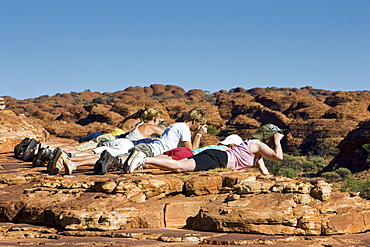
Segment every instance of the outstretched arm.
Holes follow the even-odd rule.
[[[260,157],[256,163],[258,168],[261,173],[261,174],[265,175],[269,175],[269,172],[265,165],[264,161],[262,157]]]
[[[279,161],[283,160],[283,154],[281,144],[280,142],[284,135],[280,133],[275,133],[274,137],[274,149],[272,149],[265,144],[266,143],[258,142],[254,144],[258,144],[252,148],[254,153],[259,154],[267,158],[272,160]]]

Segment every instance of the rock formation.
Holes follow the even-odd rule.
[[[48,140],[49,134],[42,126],[35,121],[31,119],[24,116],[23,114],[17,115],[11,110],[0,110],[0,153],[6,153],[13,152],[15,145],[17,144],[26,137],[33,138],[37,139],[44,142]]]
[[[89,245],[144,246],[174,246],[191,246],[195,244],[216,245],[230,244],[251,245],[267,244],[273,246],[319,246],[324,242],[326,246],[369,246],[370,214],[370,202],[353,193],[339,192],[324,180],[303,178],[292,179],[281,177],[263,176],[253,169],[245,171],[216,171],[176,174],[155,170],[125,174],[118,172],[101,175],[93,175],[91,166],[80,166],[71,176],[47,175],[45,167],[32,167],[31,162],[23,162],[12,155],[13,147],[25,137],[32,137],[48,144],[77,145],[76,141],[54,136],[75,136],[79,130],[92,130],[92,126],[113,126],[107,123],[92,122],[84,126],[75,122],[75,115],[84,120],[100,114],[113,122],[124,117],[121,113],[137,110],[141,106],[119,101],[120,103],[109,105],[91,103],[84,107],[69,105],[68,111],[45,107],[48,111],[34,110],[31,118],[9,110],[0,110],[0,118],[2,123],[0,141],[2,151],[0,155],[0,245],[29,244]],[[295,141],[294,133],[309,133],[306,120],[300,118],[301,125],[288,118],[299,104],[287,106],[288,102],[274,100],[272,95],[258,99],[266,105],[253,100],[261,90],[254,90],[247,93],[239,88],[234,97],[222,92],[215,94],[220,101],[203,105],[211,114],[210,121],[223,132],[235,132],[247,135],[267,119],[275,121],[286,128],[289,141]],[[355,150],[368,143],[368,121],[363,121],[339,144],[340,152],[338,157],[351,148]],[[178,104],[175,97],[159,102],[153,100],[151,104],[160,107],[169,122],[182,118],[181,114],[192,108],[192,104]],[[319,126],[320,120],[310,121],[315,132],[311,135],[325,139],[325,126]],[[332,105],[337,106],[349,100],[343,96],[327,100]],[[204,142],[215,143],[220,136],[205,135]],[[153,88],[157,95],[168,95],[166,87]],[[204,102],[198,96],[201,92],[191,91],[192,99]],[[342,130],[327,129],[331,135],[343,135]],[[309,142],[305,138],[291,146]],[[141,92],[145,95],[152,93],[148,88]],[[59,96],[70,102],[71,98],[65,95]],[[175,92],[182,92],[177,88],[171,88]],[[60,116],[60,120],[52,119],[56,115]],[[189,98],[180,98],[185,103]],[[23,106],[32,109],[32,104]],[[54,132],[51,136],[48,131]]]
[[[79,167],[73,175],[68,176],[58,175],[52,176],[45,173],[45,167],[34,167],[28,162],[22,162],[6,154],[0,154],[0,221],[15,224],[12,230],[4,224],[0,233],[8,239],[13,238],[18,224],[27,230],[29,238],[42,238],[57,239],[63,236],[103,237],[136,239],[137,230],[149,232],[158,240],[165,241],[208,243],[216,241],[215,236],[224,236],[224,241],[228,242],[226,234],[243,233],[244,237],[240,236],[232,240],[249,241],[244,243],[258,243],[255,237],[268,239],[274,243],[308,240],[298,236],[320,236],[324,238],[335,235],[363,233],[370,230],[370,201],[349,193],[332,191],[331,185],[322,180],[294,179],[279,177],[261,176],[254,170],[231,172],[219,172],[213,171],[184,174],[176,174],[155,170],[125,174],[118,172],[101,175],[92,175],[92,166]],[[193,230],[188,240],[185,233],[176,240],[164,233],[175,229]],[[157,229],[162,229],[159,235],[154,233]],[[36,226],[48,228],[37,230]],[[27,236],[18,234],[19,239]],[[218,231],[218,235],[209,233]]]
[[[219,140],[229,134],[236,133],[245,138],[249,138],[261,124],[271,122],[286,130],[283,145],[284,152],[293,155],[314,155],[326,158],[334,156],[338,153],[337,145],[352,131],[357,128],[359,123],[370,120],[370,91],[341,92],[316,89],[308,86],[299,89],[293,88],[253,88],[248,90],[240,87],[207,94],[202,90],[194,89],[187,92],[179,86],[155,84],[148,87],[129,87],[124,90],[111,93],[103,93],[87,91],[67,94],[57,94],[53,96],[44,95],[34,99],[18,100],[5,95],[7,104],[6,109],[14,111],[17,115],[23,114],[44,127],[50,133],[57,136],[76,140],[82,136],[95,131],[106,132],[112,131],[122,119],[142,108],[151,107],[156,107],[160,109],[167,125],[180,121],[182,117],[187,111],[196,106],[204,107],[208,115],[208,125],[212,125],[214,134]],[[340,152],[352,152],[348,145],[340,145]],[[213,144],[214,138],[205,138],[203,145]],[[337,159],[338,165],[346,166],[341,159]]]

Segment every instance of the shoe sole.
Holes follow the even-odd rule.
[[[22,144],[17,144],[14,149],[14,157],[17,158],[20,156],[23,151],[23,147]]]
[[[128,173],[132,173],[139,167],[135,167],[135,169],[132,165],[132,162],[137,158],[140,153],[140,151],[134,151],[132,154],[132,156],[128,158]]]
[[[131,163],[135,156],[136,158],[138,151],[134,151],[132,152],[131,152],[125,161],[123,167],[123,172],[127,174],[130,173],[131,173],[130,170],[131,167],[130,166]]]
[[[18,158],[25,150],[29,144],[30,144],[31,140],[30,138],[24,138],[20,143],[15,146],[14,151],[14,157]]]
[[[114,163],[116,158],[111,155],[108,151],[104,150],[101,156],[101,162],[100,160],[101,169],[101,173],[104,174],[109,173],[107,172],[112,171],[116,170],[114,168],[114,165],[112,169],[110,169],[110,164]]]
[[[48,173],[51,175],[55,175],[59,173],[60,169],[56,167],[56,163],[63,151],[61,150],[63,149],[57,148],[53,151],[53,156],[51,160],[49,161],[48,168]]]
[[[130,161],[129,172],[132,173],[133,173],[135,169],[138,169],[138,167],[133,168],[133,165],[132,167],[131,163]],[[140,153],[139,151],[135,151],[135,154],[132,160],[136,159]]]
[[[68,165],[66,161],[64,160],[63,159],[63,164],[65,172],[65,175],[71,175],[75,169],[73,169],[73,167]],[[71,160],[70,162],[69,160],[68,162],[72,164]]]
[[[99,175],[103,174],[102,171],[102,166],[99,160],[94,164],[94,174]]]
[[[40,145],[38,145],[38,151],[36,155],[34,157],[32,161],[32,163],[33,167],[37,167],[42,166],[42,162],[41,158],[42,148],[41,149]]]
[[[45,156],[49,155],[45,153],[48,151],[50,152],[52,151],[47,148],[41,148],[33,160],[33,162],[32,162],[34,167],[38,167],[43,166],[52,158],[48,157],[50,158],[45,157]]]
[[[110,158],[108,152],[106,151],[104,151],[101,156],[101,163],[100,161],[101,167],[101,172],[102,174],[106,174],[107,172],[107,165],[109,161]]]
[[[34,154],[35,150],[38,148],[39,144],[39,142],[32,138],[29,144],[23,153],[23,154],[22,158],[24,162],[32,161],[35,155]]]
[[[104,150],[103,152],[100,156],[100,157],[94,165],[94,174],[95,174],[99,175],[104,174],[102,168],[103,166],[103,162],[104,162],[106,158],[104,157],[106,156]]]

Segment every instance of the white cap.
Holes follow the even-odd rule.
[[[243,141],[243,140],[240,136],[236,134],[232,134],[232,135],[227,136],[224,140],[219,143],[223,145],[228,145],[233,144],[240,145]]]

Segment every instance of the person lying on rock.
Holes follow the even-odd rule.
[[[120,140],[126,140],[122,143],[130,143],[133,147],[132,141],[141,140],[151,140],[153,135],[159,136],[163,134],[163,129],[157,125],[160,121],[160,113],[159,109],[155,108],[149,108],[142,112],[140,119],[142,121],[136,125],[126,136],[125,138],[120,138]],[[51,167],[54,163],[55,159],[57,159],[61,156],[67,155],[69,158],[77,156],[75,155],[70,155],[73,151],[70,147],[66,146],[62,147],[58,147],[54,149],[50,147],[40,144],[40,148],[35,150],[36,154],[33,160],[33,166],[42,166],[49,161],[48,168],[48,172],[51,174],[56,174],[60,171]],[[78,157],[75,159],[81,158],[85,160],[92,155],[91,149],[86,151],[82,151],[78,153]],[[66,168],[66,173],[69,174],[77,167],[73,162],[69,162],[70,166]],[[96,161],[97,156],[93,154],[94,161]]]
[[[80,138],[79,141],[83,140],[85,142],[75,147],[77,151],[82,151],[90,149],[95,148],[101,143],[108,141],[115,140],[119,138],[125,138],[131,140],[136,140],[154,137],[159,137],[163,133],[163,129],[159,125],[161,121],[159,109],[155,108],[149,108],[144,110],[140,110],[134,114],[126,121],[123,123],[128,123],[133,124],[130,128],[128,132],[122,130],[130,126],[123,127],[122,122],[119,127],[109,133],[105,134],[101,132],[94,132],[84,137]],[[140,114],[137,119],[135,116]],[[87,142],[86,142],[89,139],[91,139]],[[132,120],[133,122],[129,121]]]
[[[79,138],[78,141],[80,143],[88,142],[93,140],[102,135],[112,135],[116,136],[124,134],[130,131],[137,123],[141,122],[141,118],[140,120],[141,114],[146,110],[144,109],[139,109],[138,111],[131,115],[127,117],[117,125],[117,129],[116,127],[112,132],[107,133],[99,132],[93,132]]]
[[[178,146],[183,146],[192,149],[198,148],[203,134],[207,133],[206,118],[206,114],[202,108],[194,108],[187,113],[184,122],[175,123],[168,127],[159,138],[151,140],[144,139],[133,141],[123,138],[104,143],[104,145],[94,150],[97,153],[102,152],[99,159],[96,162],[96,155],[82,156],[80,159],[79,156],[71,158],[60,148],[55,149],[48,166],[48,170],[50,174],[56,174],[64,169],[66,174],[71,174],[79,165],[94,164],[94,174],[105,174],[110,167],[118,168],[119,165],[117,156],[123,156],[135,151],[139,151],[146,154],[149,157],[159,155]]]
[[[210,149],[226,151],[227,150],[235,147],[239,145],[243,142],[243,140],[239,135],[235,134],[232,134],[228,136],[222,141],[218,143],[220,144],[214,145],[210,145],[206,146],[196,149],[191,149],[184,147],[180,147],[164,152],[163,156],[168,157],[169,157],[175,160],[179,160],[190,157],[206,150]]]
[[[172,171],[178,173],[182,172],[203,171],[218,168],[228,168],[232,170],[238,170],[248,168],[256,164],[260,171],[264,175],[268,175],[269,172],[264,163],[262,156],[272,160],[281,161],[283,158],[283,154],[281,144],[281,140],[284,136],[281,129],[272,124],[267,124],[260,127],[256,133],[252,135],[255,139],[248,139],[236,147],[225,151],[209,149],[190,157],[180,160],[170,159],[162,156],[148,157],[142,152],[137,150],[130,154],[123,165],[123,171],[126,173],[132,173],[133,171],[145,168],[154,168]]]

